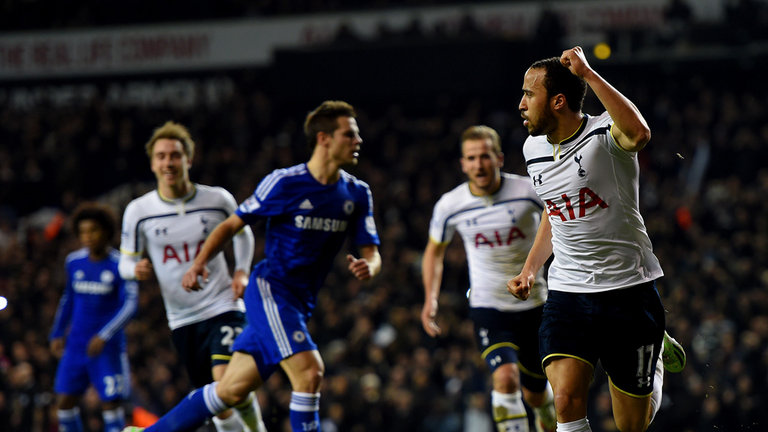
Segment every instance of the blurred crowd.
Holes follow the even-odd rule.
[[[620,66],[601,72],[639,107],[652,127],[652,142],[640,153],[642,213],[666,275],[657,283],[666,308],[668,330],[688,351],[688,365],[681,374],[666,374],[663,404],[651,431],[756,431],[768,428],[768,289],[768,122],[768,87],[760,68],[747,62],[703,68],[693,65],[669,71]],[[500,131],[507,171],[526,174],[521,150],[526,134],[517,112],[518,94],[498,98],[440,95],[416,100],[348,99],[357,109],[363,142],[359,165],[349,170],[372,186],[384,270],[377,280],[365,284],[348,277],[344,263],[339,261],[321,290],[310,330],[319,346],[327,367],[320,404],[324,431],[491,431],[488,372],[476,349],[466,305],[467,273],[463,249],[457,239],[448,249],[438,320],[444,335],[432,340],[423,332],[419,317],[423,299],[419,264],[436,198],[463,180],[459,165],[459,133],[469,125],[486,124]],[[53,379],[57,363],[48,348],[48,334],[64,282],[64,256],[78,246],[66,219],[79,201],[97,199],[113,206],[119,215],[129,200],[151,189],[154,183],[143,147],[153,128],[172,118],[188,126],[198,145],[191,175],[194,182],[224,186],[240,201],[249,196],[260,179],[274,169],[304,162],[309,156],[300,127],[306,113],[322,101],[280,98],[247,74],[227,76],[233,90],[213,109],[205,104],[139,107],[114,104],[100,91],[73,107],[42,103],[26,108],[0,105],[0,293],[9,303],[0,313],[0,431],[56,432]],[[152,282],[142,285],[138,313],[127,329],[133,393],[128,405],[162,415],[191,389],[170,340],[159,290]],[[284,375],[276,373],[258,393],[269,431],[285,431],[290,388]],[[591,394],[590,419],[594,431],[614,431],[605,373],[598,370]],[[89,431],[101,430],[97,395],[89,393],[84,401],[84,415]],[[584,112],[598,114],[601,107],[590,94]],[[261,258],[263,227],[256,226],[257,248],[255,261]],[[509,78],[522,82],[523,68]]]

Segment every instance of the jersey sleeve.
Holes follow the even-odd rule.
[[[357,245],[379,245],[380,241],[375,222],[373,208],[373,200],[371,191],[367,184],[361,182],[361,189],[362,195],[360,204],[362,209],[358,214],[357,220],[355,222],[354,243]]]
[[[64,291],[60,299],[56,314],[55,315],[53,324],[49,339],[56,339],[64,336],[71,319],[73,310],[74,292],[72,286],[72,274],[69,263],[67,263],[66,268],[67,276]]]
[[[445,196],[442,196],[435,205],[429,227],[429,237],[431,241],[440,244],[447,244],[452,238],[455,231],[455,227],[449,223],[450,209],[448,208]]]
[[[113,317],[98,333],[100,338],[107,341],[116,333],[126,325],[134,315],[137,309],[138,303],[138,282],[120,278],[119,283],[119,289],[121,293],[122,303],[120,309],[118,309]]]
[[[275,170],[261,181],[251,196],[241,203],[235,212],[242,220],[248,224],[254,223],[258,220],[263,218],[282,214],[286,204],[285,198],[280,198],[286,195],[280,193],[285,187],[285,181],[282,170]]]
[[[137,203],[134,201],[129,203],[124,212],[121,233],[119,272],[121,277],[125,279],[135,279],[135,271],[136,263],[140,260],[145,248],[145,240],[142,234],[139,230],[139,224],[140,216]]]
[[[233,238],[233,252],[235,264],[234,269],[248,272],[251,266],[253,255],[255,248],[255,241],[252,229],[246,224]],[[236,214],[238,206],[233,195],[223,188],[219,188],[223,199],[223,206],[229,215]]]

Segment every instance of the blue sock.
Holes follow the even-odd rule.
[[[125,426],[124,412],[123,408],[117,408],[113,410],[106,410],[102,411],[102,415],[104,422],[104,432],[121,432]]]
[[[83,427],[78,406],[68,410],[57,410],[57,414],[59,425],[59,432],[83,432]]]
[[[320,432],[319,403],[320,399],[320,393],[306,393],[293,391],[290,405],[290,422],[293,431],[298,431],[302,432],[309,431],[316,431]]]
[[[227,405],[217,396],[215,390],[217,384],[215,382],[193,391],[170,411],[159,419],[155,424],[150,427],[145,429],[145,432],[182,432],[193,431],[204,423],[206,419],[227,409]]]

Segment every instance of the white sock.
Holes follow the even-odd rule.
[[[214,416],[212,419],[217,431],[220,432],[242,432],[243,428],[237,415],[233,411],[228,418],[224,419]]]
[[[649,425],[653,422],[655,416],[660,408],[662,400],[662,393],[664,374],[663,362],[661,356],[663,352],[663,343],[662,348],[658,357],[655,370],[655,375],[653,384],[653,388],[650,401],[651,409]]]
[[[575,421],[564,423],[557,422],[557,432],[592,432],[586,417]]]
[[[247,400],[241,404],[234,407],[237,411],[245,427],[245,430],[249,432],[267,432],[266,427],[263,421],[261,410],[255,393],[251,392]]]
[[[496,391],[492,391],[492,403],[494,420],[497,426],[497,430],[501,432],[510,431],[529,432],[529,428],[527,414],[522,399],[522,393],[519,389],[516,393],[501,393]]]
[[[545,395],[544,400],[541,406],[532,408],[536,418],[536,422],[540,423],[548,429],[554,429],[556,422],[556,412],[554,406],[554,398],[553,391],[548,381],[544,391]]]

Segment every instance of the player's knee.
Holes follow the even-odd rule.
[[[507,394],[517,392],[520,388],[520,378],[519,371],[516,364],[512,363],[507,363],[498,367],[492,374],[493,389],[498,392]]]
[[[249,397],[250,389],[243,385],[229,385],[220,381],[216,385],[216,395],[229,407],[240,405]]]
[[[324,375],[324,368],[320,365],[315,365],[300,372],[298,376],[299,379],[294,390],[303,392],[314,393],[318,392]]]
[[[558,418],[569,418],[575,416],[578,418],[585,416],[587,408],[587,400],[586,395],[561,390],[554,393],[554,402]]]

